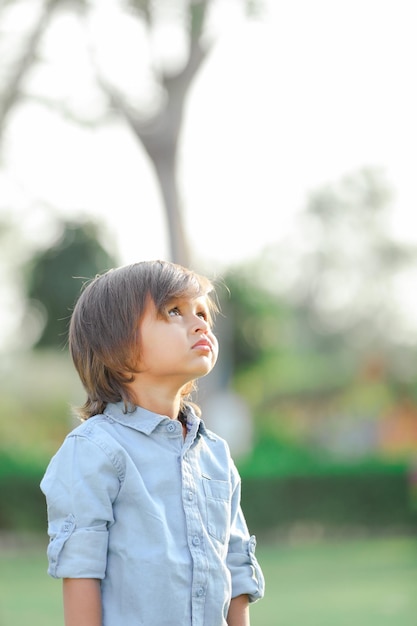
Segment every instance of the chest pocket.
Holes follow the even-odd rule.
[[[206,501],[207,529],[210,535],[224,544],[228,536],[230,525],[230,507],[231,491],[230,484],[225,481],[216,480],[203,476],[203,485]]]

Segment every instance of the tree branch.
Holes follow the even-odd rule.
[[[4,128],[6,119],[11,110],[21,96],[21,87],[25,78],[35,59],[36,55],[42,36],[53,13],[61,0],[45,0],[39,17],[27,41],[20,59],[16,62],[7,84],[0,102],[0,140]]]
[[[102,126],[110,120],[112,116],[112,112],[107,110],[104,114],[99,117],[95,114],[92,118],[83,117],[75,113],[71,108],[66,105],[64,101],[58,101],[48,97],[35,94],[32,94],[23,92],[20,96],[22,100],[26,100],[40,104],[61,116],[61,117],[67,121],[73,122],[81,127],[88,128],[97,128]]]

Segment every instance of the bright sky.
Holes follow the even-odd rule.
[[[293,218],[305,203],[308,192],[365,166],[381,166],[394,190],[393,230],[401,237],[417,239],[413,221],[417,203],[415,168],[417,162],[416,13],[416,0],[264,0],[267,11],[262,21],[237,20],[233,0],[228,1],[232,32],[226,30],[197,79],[189,98],[182,137],[179,177],[186,226],[195,260],[204,268],[219,267],[256,255],[267,244],[281,241],[293,227]],[[15,215],[22,215],[26,229],[42,239],[45,225],[43,200],[69,215],[84,212],[104,218],[119,249],[122,263],[167,256],[165,221],[153,173],[140,146],[122,124],[100,130],[76,128],[34,105],[24,107],[13,117],[8,132],[1,184]],[[44,74],[39,73],[32,79],[35,86],[47,85],[84,112],[97,96],[89,88],[89,77],[82,54],[74,58],[78,32],[74,22],[62,20],[51,34],[47,44],[55,65]],[[114,35],[114,22],[103,11],[102,33]],[[129,52],[112,47],[111,56]]]

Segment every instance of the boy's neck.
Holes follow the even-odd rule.
[[[166,416],[172,419],[177,419],[180,410],[181,396],[179,392],[175,394],[171,394],[160,388],[155,389],[150,387],[146,387],[139,390],[133,390],[133,400],[136,405],[157,414]]]

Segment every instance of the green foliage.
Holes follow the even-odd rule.
[[[0,530],[11,530],[44,531],[46,527],[46,508],[45,499],[40,490],[39,485],[45,468],[23,462],[21,466],[16,460],[6,456],[0,456],[0,492],[3,496],[0,511]]]
[[[7,456],[19,463],[40,465],[45,464],[61,443],[69,430],[74,426],[75,422],[71,414],[71,404],[82,404],[84,392],[73,367],[68,353],[38,350],[34,352],[16,356],[11,360],[10,369],[4,371],[0,381],[0,451],[7,452]]]
[[[39,488],[39,484],[49,460],[75,423],[71,415],[70,402],[80,403],[83,393],[81,385],[77,379],[68,354],[41,350],[16,357],[11,361],[9,371],[4,371],[0,383],[0,491],[2,499],[0,509],[0,529],[15,530],[19,529],[45,531],[46,527],[46,509],[45,500]]]
[[[248,402],[254,412],[259,416],[261,421],[266,408],[271,407],[275,401],[290,395],[301,399],[311,394],[334,390],[344,386],[351,379],[352,375],[350,364],[341,358],[331,358],[326,354],[306,352],[282,351],[283,352],[262,356],[252,367],[236,372],[234,380],[234,387]]]
[[[242,477],[259,480],[264,478],[279,477],[338,475],[350,475],[355,476],[370,472],[379,474],[390,473],[396,473],[405,474],[407,470],[407,464],[403,462],[388,462],[376,457],[368,457],[354,461],[346,462],[319,449],[305,446],[295,441],[281,439],[277,436],[261,435],[250,454],[239,462],[239,470]]]
[[[230,270],[223,279],[231,291],[222,308],[232,322],[230,331],[234,364],[232,387],[246,401],[253,416],[258,435],[285,442],[286,446],[277,456],[283,464],[292,445],[324,455],[331,453],[342,463],[372,462],[377,457],[384,463],[383,456],[395,455],[398,462],[408,462],[416,452],[417,438],[407,441],[407,428],[412,429],[410,413],[417,412],[415,399],[417,386],[409,373],[404,377],[385,351],[386,342],[359,345],[349,341],[353,336],[350,329],[345,331],[336,323],[325,331],[322,326],[312,323],[312,311],[302,296],[299,301],[274,285],[274,268],[267,258]],[[315,213],[332,212],[333,228],[341,227],[339,220],[349,222],[348,233],[360,222],[361,210],[351,204],[357,198],[375,220],[385,201],[385,192],[379,188],[373,177],[366,173],[350,180],[316,201]],[[405,418],[396,446],[390,446],[386,433],[392,417]],[[403,354],[404,373],[417,355],[411,344]],[[272,458],[262,457],[265,468],[269,462],[272,473],[281,471]],[[311,278],[311,287],[318,284],[320,269],[317,265],[318,276]],[[344,205],[349,216],[340,217]],[[369,323],[369,334],[374,332],[372,319]],[[331,252],[337,257],[338,251],[335,245]],[[322,224],[322,237],[327,232]],[[335,242],[327,242],[331,248]],[[339,287],[343,288],[342,278]]]
[[[84,282],[97,274],[109,269],[115,265],[114,257],[108,252],[100,242],[100,234],[98,226],[92,222],[74,222],[68,221],[61,224],[61,235],[54,245],[46,250],[42,250],[33,257],[25,269],[25,280],[27,297],[39,303],[45,312],[46,318],[44,327],[36,345],[40,347],[62,347],[66,341],[68,324],[72,309]]]
[[[277,444],[272,441],[268,445],[264,442],[252,459],[239,465],[242,475],[242,500],[247,520],[252,532],[263,534],[290,528],[293,524],[318,525],[324,528],[348,532],[360,527],[367,529],[415,529],[417,524],[416,514],[412,506],[410,487],[406,471],[399,466],[385,467],[376,462],[359,465],[354,469],[324,462],[303,450]],[[46,503],[38,486],[48,463],[13,457],[3,451],[0,455],[0,489],[2,496],[0,529],[12,530],[41,531],[46,529]]]
[[[278,296],[268,291],[258,279],[258,273],[262,269],[254,265],[231,269],[224,276],[224,281],[229,291],[221,297],[221,308],[230,323],[232,336],[231,347],[234,369],[238,373],[272,354],[280,354],[288,343],[288,339],[292,332],[292,323],[291,310],[281,302]]]
[[[376,455],[347,460],[324,452],[317,447],[303,445],[296,439],[283,439],[276,435],[268,436],[264,434],[259,437],[252,452],[239,462],[238,466],[242,479],[243,506],[250,528],[257,533],[272,533],[299,523],[333,531],[355,532],[355,528],[372,529],[403,528],[416,529],[417,520],[409,465],[405,462],[384,460]]]
[[[360,473],[341,473],[314,475],[275,477],[259,479],[242,477],[242,504],[249,527],[256,533],[266,535],[288,529],[295,524],[301,524],[312,527],[316,524],[328,533],[345,531],[348,535],[358,528],[365,530],[402,530],[415,531],[417,527],[417,518],[410,501],[410,490],[406,474],[398,472],[377,472],[368,471]]]

